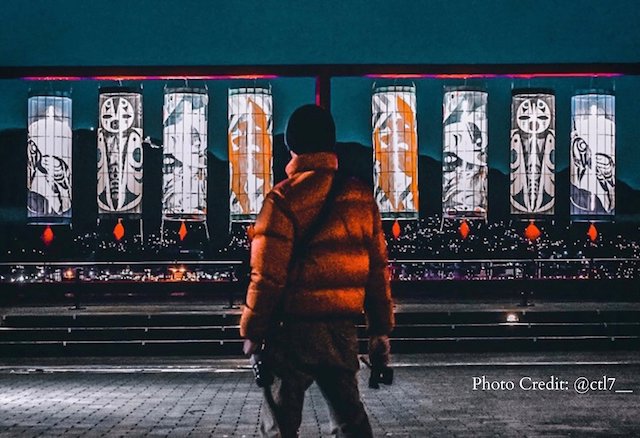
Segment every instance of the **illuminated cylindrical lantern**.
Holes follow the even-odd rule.
[[[571,207],[570,212],[572,216],[611,216],[615,214],[615,96],[604,92],[590,91],[573,96],[571,100],[571,108],[572,112],[570,193]]]
[[[204,221],[206,217],[207,187],[207,137],[208,97],[207,90],[182,88],[165,89],[163,112],[163,196],[162,213],[164,218],[170,220],[183,220]]]
[[[513,90],[511,112],[510,153],[510,201],[512,214],[532,216],[541,215],[550,215],[554,214],[555,188],[555,139],[556,135],[555,124],[555,97],[552,91],[548,90]]]
[[[372,97],[372,131],[374,170],[374,193],[383,219],[404,218],[418,218],[418,153],[416,91],[415,86],[390,86],[375,88]]]
[[[101,89],[99,95],[99,125],[97,133],[98,148],[97,153],[97,194],[98,214],[103,215],[124,214],[137,215],[141,214],[142,208],[143,153],[142,144],[142,95],[134,89],[118,87]]]
[[[446,87],[443,100],[443,153],[442,160],[443,182],[442,200],[444,217],[486,218],[488,198],[487,187],[488,166],[487,162],[488,142],[487,92],[466,87]]]
[[[27,178],[27,214],[29,223],[40,224],[70,223],[72,214],[72,99],[65,93],[60,92],[43,95],[31,95],[28,100]]]
[[[228,142],[230,185],[230,218],[232,222],[254,221],[261,208],[266,195],[271,189],[273,185],[272,163],[273,157],[272,149],[273,141],[273,106],[271,90],[264,88],[238,88],[229,90],[228,97]]]

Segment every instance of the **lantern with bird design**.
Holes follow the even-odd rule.
[[[571,100],[572,124],[570,154],[570,212],[573,218],[596,216],[600,218],[615,215],[616,154],[615,141],[615,96],[604,92],[588,91],[573,96]]]
[[[67,93],[58,92],[46,94],[31,95],[28,100],[27,166],[27,216],[30,224],[67,224],[71,222],[72,208],[72,101]]]

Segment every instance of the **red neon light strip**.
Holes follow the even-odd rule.
[[[320,77],[316,77],[315,86],[315,103],[317,106],[321,106],[321,86],[321,82]]]
[[[39,80],[52,81],[67,81],[90,80],[117,81],[142,80],[208,80],[243,79],[251,80],[258,79],[274,79],[280,77],[277,75],[249,74],[247,75],[198,75],[194,76],[184,75],[179,76],[173,75],[150,76],[140,75],[106,76],[90,76],[86,77],[78,76],[34,76],[24,77],[21,79],[35,81]]]
[[[622,73],[587,73],[581,72],[579,73],[529,73],[507,74],[464,74],[460,73],[452,74],[369,74],[364,76],[368,78],[391,79],[423,79],[427,78],[432,79],[479,79],[502,78],[520,79],[543,78],[551,78],[600,77],[609,78],[622,76]]]
[[[610,78],[623,76],[623,73],[599,72],[579,72],[575,73],[533,73],[499,74],[456,73],[448,74],[405,74],[401,73],[387,74],[368,74],[363,77],[378,79],[481,79],[502,78],[521,79],[544,78],[567,78],[586,77],[590,78],[595,77]],[[69,81],[92,80],[114,81],[145,80],[239,80],[275,79],[280,77],[279,75],[263,74],[248,74],[244,75],[160,75],[156,76],[140,75],[100,76],[32,76],[23,77],[22,80],[36,81],[40,80],[49,81]]]

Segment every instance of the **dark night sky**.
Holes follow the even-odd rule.
[[[271,1],[265,0],[224,1],[220,0],[62,0],[54,2],[47,0],[3,0],[0,9],[6,25],[0,28],[0,65],[183,65],[361,63],[434,63],[438,64],[604,62],[637,62],[640,58],[639,36],[640,8],[635,0],[604,1],[600,0],[432,0],[428,1],[398,0],[392,2],[380,0]]]
[[[228,2],[199,0],[88,1],[3,0],[0,11],[10,25],[0,27],[0,66],[35,66],[236,65],[358,63],[508,64],[622,62],[640,62],[640,8],[635,0],[601,1],[527,0],[521,1],[433,0],[428,2],[363,0],[341,1],[269,1],[259,0]],[[611,79],[561,79],[531,80],[492,79],[476,83],[489,90],[490,165],[506,173],[507,168],[510,91],[512,87],[541,86],[556,89],[558,112],[558,168],[567,167],[569,100],[573,90],[595,86],[616,90],[617,116],[618,178],[640,189],[640,152],[635,139],[636,102],[640,96],[640,76]],[[53,84],[0,80],[0,129],[26,127],[26,95],[30,87],[73,88],[75,129],[95,126],[98,86],[96,82]],[[339,140],[370,144],[370,95],[372,80],[360,78],[333,80],[332,110],[336,116]],[[442,86],[461,85],[460,81],[418,80],[420,153],[439,159]],[[313,79],[274,79],[275,133],[282,132],[287,116],[296,105],[313,100]],[[210,149],[220,158],[226,157],[224,117],[227,83],[209,83],[213,105]],[[160,138],[162,81],[145,82],[145,133]]]

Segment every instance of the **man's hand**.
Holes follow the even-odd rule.
[[[255,353],[259,348],[261,344],[261,342],[256,342],[250,339],[245,339],[243,345],[243,351],[246,356],[249,356]]]
[[[368,345],[369,360],[372,366],[387,366],[390,360],[390,343],[388,335],[381,335],[379,336],[374,336],[370,337]]]
[[[369,380],[369,387],[371,388],[378,389],[380,383],[387,385],[391,385],[393,382],[393,369],[388,366],[390,359],[390,344],[389,337],[385,335],[380,336],[372,336],[369,340],[369,359],[371,367],[371,372]]]

